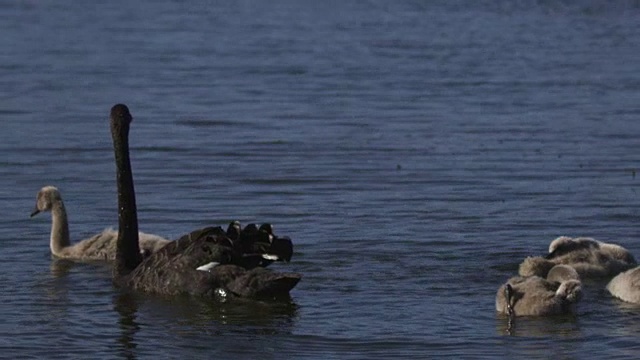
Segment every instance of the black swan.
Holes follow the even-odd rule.
[[[50,248],[51,252],[55,257],[70,260],[87,260],[91,261],[98,260],[103,260],[111,261],[115,259],[116,249],[116,240],[119,232],[109,227],[100,233],[71,245],[70,239],[69,227],[66,209],[59,190],[53,186],[45,186],[38,192],[35,209],[31,214],[31,218],[41,212],[46,212],[50,211],[52,222],[50,240]],[[139,232],[139,238],[142,255],[146,256],[157,251],[170,241],[156,235]]]
[[[137,215],[135,193],[129,155],[128,135],[132,117],[127,106],[122,104],[112,106],[110,117],[117,172],[119,227],[116,255],[113,272],[113,281],[116,286],[147,292],[170,295],[188,294],[197,296],[216,297],[270,298],[287,296],[300,280],[302,275],[295,273],[276,273],[260,267],[248,269],[232,262],[237,256],[238,250],[229,244],[230,239],[221,227],[210,227],[194,231],[167,245],[157,252],[144,259],[140,258]],[[198,270],[205,265],[206,271]]]

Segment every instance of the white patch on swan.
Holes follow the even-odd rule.
[[[268,260],[276,261],[280,258],[276,255],[266,254],[262,254],[262,258]]]
[[[210,263],[203,265],[197,268],[196,269],[196,270],[203,271],[209,271],[216,266],[220,264],[221,263],[215,262],[210,262]]]

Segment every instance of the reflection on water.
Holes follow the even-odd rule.
[[[77,264],[72,261],[63,259],[52,258],[50,266],[51,274],[54,278],[58,278],[66,276],[72,268]]]
[[[60,322],[69,317],[70,312],[69,285],[70,280],[68,279],[67,274],[74,264],[71,262],[63,260],[56,260],[52,259],[50,267],[52,277],[46,277],[42,279],[38,285],[38,289],[42,296],[41,301],[51,305],[48,311],[44,314],[47,319],[56,323],[61,326]],[[33,300],[38,301],[37,298]]]
[[[540,337],[555,336],[573,338],[581,335],[579,317],[575,315],[564,315],[545,317],[516,317],[510,330],[508,332],[508,317],[503,314],[496,314],[496,326],[497,334],[502,335],[508,335],[524,337]]]
[[[170,298],[144,294],[139,294],[137,298],[145,303],[145,308],[157,315],[161,314],[170,322],[180,329],[181,333],[192,331],[199,332],[214,332],[225,329],[236,331],[243,331],[263,333],[287,333],[295,323],[299,307],[292,301],[282,300],[265,302],[242,299],[235,299],[223,303],[217,300],[186,297]]]
[[[635,304],[624,302],[616,298],[611,297],[610,302],[623,317],[624,321],[613,329],[610,333],[621,336],[628,336],[636,338],[640,332],[640,304]],[[607,321],[606,317],[603,321]]]
[[[121,333],[121,335],[117,338],[118,344],[119,354],[126,359],[136,359],[136,351],[137,343],[134,341],[136,332],[141,328],[136,322],[138,306],[135,297],[132,293],[126,291],[122,291],[113,296],[113,302],[114,310],[119,314],[118,323]]]
[[[278,335],[290,335],[298,317],[298,306],[291,301],[278,301],[270,302],[239,300],[222,303],[214,300],[188,297],[165,297],[119,290],[113,298],[113,308],[118,314],[118,326],[121,334],[116,339],[120,355],[128,359],[139,358],[139,346],[145,335],[140,335],[141,327],[140,318],[145,318],[144,322],[151,322],[164,327],[163,333],[170,334],[170,342],[176,347],[187,347],[197,339],[235,334],[239,336]]]

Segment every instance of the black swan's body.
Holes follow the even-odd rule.
[[[291,241],[287,238],[278,238],[268,231],[250,236],[241,230],[238,222],[236,239],[231,239],[232,231],[225,231],[218,227],[212,227],[196,230],[167,245],[161,250],[142,260],[139,251],[137,217],[134,186],[129,156],[128,141],[129,126],[132,118],[126,105],[118,104],[111,109],[111,126],[117,170],[119,218],[119,230],[114,271],[114,283],[118,286],[148,292],[170,295],[186,294],[213,297],[223,295],[254,298],[286,296],[299,281],[302,275],[294,273],[276,273],[257,266],[266,266],[268,261],[279,260],[289,261],[292,252]],[[206,264],[217,264],[206,271],[196,270]],[[266,263],[261,263],[257,258],[265,259]],[[255,251],[242,251],[246,249]],[[234,223],[229,227],[235,227]]]

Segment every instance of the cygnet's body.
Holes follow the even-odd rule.
[[[593,278],[614,276],[637,265],[635,258],[628,250],[616,244],[606,243],[590,238],[583,237],[573,238],[562,236],[552,241],[549,247],[549,254],[545,257],[528,257],[520,264],[519,271],[520,276],[531,276],[535,275],[545,277],[547,272],[554,266],[558,264],[565,264],[574,268],[582,278]]]
[[[640,304],[640,267],[636,267],[621,273],[614,277],[607,285],[607,290],[615,297],[626,302],[635,303]]]
[[[60,192],[56,187],[50,186],[45,186],[38,193],[36,207],[31,216],[35,216],[37,213],[51,211],[52,223],[50,242],[50,248],[51,252],[55,257],[72,260],[92,260],[111,261],[115,259],[116,249],[116,242],[119,231],[109,228],[89,238],[71,245],[67,213]],[[142,255],[146,256],[159,250],[170,241],[159,236],[140,232],[140,250]]]
[[[573,238],[565,236],[561,236],[551,241],[549,248],[549,257],[557,257],[572,253],[573,252],[579,250],[599,251],[610,257],[610,258],[629,263],[634,262],[635,264],[635,259],[628,250],[621,246],[616,244],[603,242],[589,237],[579,237]]]
[[[578,273],[572,267],[564,265],[557,265],[549,271],[547,279],[537,276],[522,277],[517,276],[510,279],[498,289],[496,296],[496,310],[501,313],[510,314],[508,303],[513,311],[513,316],[542,316],[568,314],[575,312],[576,303],[582,298],[582,288]]]

